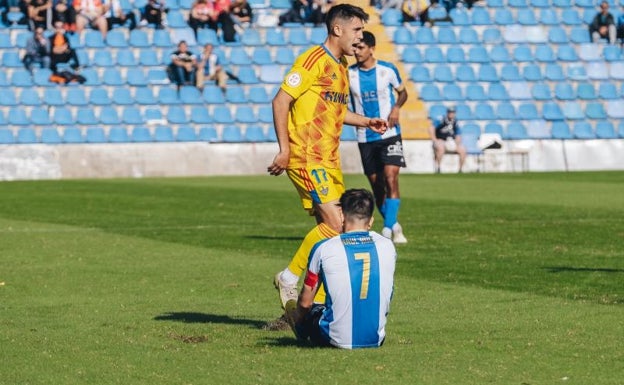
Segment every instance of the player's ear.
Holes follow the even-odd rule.
[[[342,32],[342,29],[339,23],[337,23],[333,25],[331,29],[333,35],[338,37],[341,36]]]

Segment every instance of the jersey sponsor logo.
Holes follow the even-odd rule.
[[[326,186],[319,188],[319,191],[322,195],[327,196],[329,192],[329,188]]]
[[[376,102],[378,99],[378,95],[376,90],[369,90],[371,91],[366,91],[362,93],[362,99],[364,103],[371,102]]]
[[[390,156],[398,156],[402,157],[403,156],[403,152],[402,143],[399,141],[395,142],[397,143],[388,146],[387,149],[387,155]]]
[[[296,87],[300,85],[302,80],[301,75],[297,72],[292,72],[287,76],[286,81],[287,84],[292,87]]]
[[[349,103],[349,94],[345,93],[336,92],[330,91],[325,91],[322,96],[325,101],[328,101],[341,104],[346,105]]]

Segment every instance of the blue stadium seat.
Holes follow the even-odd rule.
[[[436,39],[431,29],[432,28],[419,28],[415,31],[414,36],[414,43],[419,44],[432,44],[436,43]]]
[[[480,42],[479,37],[477,31],[473,28],[469,26],[466,26],[461,28],[458,35],[460,43],[465,44],[479,44]]]
[[[161,48],[171,49],[175,45],[172,40],[169,30],[165,29],[157,29],[152,32],[152,45]]]
[[[133,67],[137,66],[138,62],[134,55],[134,51],[129,49],[124,50],[117,50],[115,61],[115,64],[119,66],[129,67]]]
[[[541,81],[543,80],[543,77],[540,66],[535,64],[527,64],[523,69],[523,78],[528,81],[532,82]]]
[[[272,58],[270,50],[266,47],[257,47],[253,50],[251,59],[253,64],[262,65],[266,65],[271,64],[274,62]]]
[[[507,3],[510,7],[514,8],[523,9],[528,7],[528,1],[526,0],[508,0]]]
[[[130,137],[126,128],[118,126],[113,126],[115,127],[111,127],[108,133],[108,141],[112,143],[122,143],[131,142]],[[87,131],[87,136],[89,136],[89,131]]]
[[[504,131],[502,125],[496,122],[490,122],[485,125],[484,129],[484,133],[489,134],[497,134],[502,138],[504,134]]]
[[[425,60],[424,59],[419,48],[413,46],[409,46],[404,48],[401,54],[401,60],[405,63],[421,63]]]
[[[609,62],[618,61],[622,60],[623,57],[621,48],[616,45],[604,45],[602,54],[605,60]]]
[[[517,118],[515,108],[511,103],[507,102],[503,102],[498,104],[495,110],[496,117],[501,120],[514,120]]]
[[[141,105],[149,105],[156,104],[157,100],[154,95],[150,87],[136,87],[135,90],[134,101]]]
[[[548,26],[552,27],[560,25],[561,22],[557,13],[554,9],[548,8],[547,8],[540,9],[539,23]],[[549,1],[547,0],[542,0],[545,1]]]
[[[33,144],[38,142],[37,136],[35,130],[31,127],[22,127],[18,129],[17,133],[16,142],[22,144]]]
[[[462,89],[457,84],[451,83],[450,84],[446,84],[444,85],[442,90],[442,94],[445,100],[450,101],[459,101],[464,99],[464,97]]]
[[[447,62],[452,63],[465,63],[466,61],[465,55],[463,50],[462,48],[458,46],[453,46],[455,47],[449,47],[447,50],[446,54]]]
[[[517,121],[511,121],[506,128],[506,133],[502,138],[509,140],[522,140],[530,138],[527,133],[526,127],[521,122]]]
[[[86,142],[91,143],[103,143],[107,141],[106,135],[102,127],[87,127],[86,132],[85,138]]]
[[[615,84],[608,82],[601,82],[599,85],[598,94],[599,98],[609,100],[618,99],[619,97]]]
[[[103,106],[100,110],[98,116],[101,123],[107,125],[111,125],[120,124],[121,120],[118,113],[117,108],[112,106]]]
[[[18,104],[18,99],[15,93],[15,89],[13,88],[4,88],[0,94],[0,106],[17,106]]]
[[[215,127],[211,126],[204,126],[199,129],[199,131],[197,137],[197,139],[201,141],[212,142],[217,142],[218,140],[218,134]]]
[[[567,70],[567,75],[566,75],[568,79],[576,81],[583,81],[588,79],[588,76],[585,67],[581,64],[569,64]]]
[[[492,22],[488,9],[483,7],[472,7],[471,10],[471,25],[488,26],[492,24]]]
[[[515,61],[518,62],[530,62],[534,61],[533,53],[532,52],[530,46],[526,45],[522,44],[524,45],[519,45],[514,48],[513,55]]]
[[[469,105],[461,103],[455,105],[456,111],[456,116],[458,120],[463,121],[469,121],[474,119],[472,112],[472,111]],[[446,107],[442,106],[444,108],[435,116],[438,116],[446,114]]]
[[[198,45],[203,46],[210,44],[217,47],[220,43],[219,38],[216,31],[212,29],[208,28],[201,28],[197,30],[197,41]],[[251,38],[253,35],[258,36],[256,30],[250,28],[246,30],[241,38],[246,37],[246,41],[248,46],[254,46],[261,44],[256,40]]]
[[[282,29],[268,28],[265,32],[265,43],[271,46],[283,46],[287,44],[286,39],[284,33]]]
[[[249,103],[245,94],[245,89],[242,87],[234,86],[226,88],[226,92],[225,96],[227,102],[236,104],[245,103]]]
[[[536,105],[532,102],[526,102],[528,103],[523,103],[518,106],[517,113],[518,118],[524,120],[534,120],[539,119],[539,116]]]
[[[241,123],[256,123],[258,120],[252,107],[248,105],[240,105],[236,107],[234,117],[235,121]]]
[[[262,127],[257,125],[250,125],[245,129],[244,140],[244,141],[251,142],[263,142],[267,140],[267,138]]]
[[[539,119],[531,120],[527,123],[527,134],[529,138],[534,139],[551,139],[551,131],[546,122],[546,121]]]
[[[420,91],[420,98],[424,101],[430,102],[437,101],[442,101],[443,99],[442,95],[439,89],[436,85],[429,83],[423,85]]]
[[[596,102],[590,102],[586,104],[584,115],[588,118],[595,120],[607,119],[607,114],[602,103]]]
[[[577,96],[571,84],[562,82],[558,83],[556,83],[554,89],[555,97],[560,100],[575,100]]]
[[[228,125],[224,127],[223,126],[222,136],[221,138],[223,142],[232,143],[238,142],[242,142],[244,141],[242,133],[239,126],[232,125]]]
[[[551,132],[552,138],[565,140],[572,139],[573,137],[568,124],[563,121],[557,121],[552,123]]]
[[[483,87],[479,84],[470,84],[466,87],[465,94],[467,99],[471,101],[483,101],[488,100],[488,96],[487,96]]]
[[[153,139],[157,142],[172,142],[176,140],[176,137],[174,137],[173,129],[169,126],[165,126],[159,125],[154,130],[154,135]]]
[[[593,84],[588,82],[580,82],[582,83],[578,83],[576,93],[578,97],[580,100],[591,101],[595,100],[599,97],[598,96],[595,89]]]
[[[602,51],[601,47],[595,44],[587,42],[588,43],[583,43],[578,46],[578,54],[581,60],[588,61],[595,61],[602,60]],[[587,34],[587,31],[584,32]]]
[[[458,41],[454,29],[450,28],[440,28],[438,29],[437,38],[437,42],[440,44],[456,44]]]
[[[203,90],[202,95],[205,102],[209,104],[221,104],[225,103],[225,99],[224,95],[222,91],[218,86],[214,85],[206,85]]]
[[[516,24],[512,24],[505,27],[503,34],[503,38],[505,42],[512,44],[519,44],[526,43],[527,40],[524,27]]]
[[[151,46],[148,35],[145,30],[141,29],[134,29],[129,33],[129,37],[128,41],[129,45],[135,48],[147,48]]]
[[[169,10],[171,11],[167,12],[166,17],[167,23],[169,27],[175,29],[180,28],[184,28],[188,27],[184,14],[179,10]]]
[[[184,106],[179,106],[175,105],[169,107],[166,114],[166,118],[169,123],[174,124],[186,124],[190,123],[190,118],[187,116],[186,111]]]
[[[547,63],[556,62],[556,56],[551,46],[546,44],[541,44],[536,46],[535,51],[535,58],[538,62]]]
[[[624,119],[624,100],[619,99],[617,100],[610,100],[606,101],[606,111],[609,118]],[[622,130],[622,123],[618,127],[620,137],[624,137],[624,130]]]
[[[503,41],[501,32],[499,28],[490,27],[492,28],[487,28],[483,30],[482,36],[482,40],[484,44],[499,44]]]
[[[473,67],[470,65],[465,64],[457,67],[455,76],[457,81],[462,82],[476,82],[477,80]]]
[[[143,69],[139,67],[132,67],[127,69],[126,77],[128,85],[135,87],[143,87],[149,85],[148,80]]]
[[[108,31],[105,41],[107,46],[114,48],[128,48],[128,43],[125,36],[124,32],[119,29],[115,29]]]
[[[32,88],[25,88],[21,90],[19,98],[19,104],[29,106],[39,106],[41,103],[41,99],[36,89]]]
[[[430,72],[428,68],[423,66],[413,66],[410,72],[410,77],[414,82],[419,83],[427,83],[432,81],[433,80],[431,76]]]
[[[213,121],[208,109],[204,106],[192,106],[190,112],[190,122],[198,124],[203,124],[212,123]]]
[[[504,26],[514,24],[515,21],[513,15],[509,9],[505,8],[497,8],[495,11],[494,17],[494,21],[497,25]]]
[[[22,68],[23,64],[21,60],[17,50],[5,50],[2,54],[2,67],[17,68]]]
[[[276,56],[275,62],[278,64],[291,65],[294,63],[295,59],[294,53],[292,49],[289,47],[277,47],[276,53],[275,58]]]
[[[81,76],[85,77],[86,81],[83,85],[86,86],[98,86],[102,84],[97,70],[94,68],[84,68],[81,72]]]
[[[455,8],[450,9],[449,14],[450,18],[452,19],[453,25],[458,26],[467,26],[471,24],[471,20],[470,15],[466,9],[464,8],[455,7]]]
[[[572,0],[552,0],[552,4],[554,7],[561,8],[568,8],[572,7]]]
[[[140,109],[134,106],[127,106],[122,109],[121,119],[124,124],[133,125],[138,125],[144,123],[144,119]]]
[[[538,24],[537,19],[533,10],[534,9],[528,8],[524,8],[522,9],[518,9],[516,19],[517,17],[517,22],[521,25],[529,26],[533,26]]]
[[[202,92],[198,90],[195,86],[182,86],[179,90],[179,94],[178,96],[181,103],[186,105],[193,104],[203,104],[202,96]]]
[[[41,129],[40,138],[41,142],[47,144],[58,144],[62,143],[62,139],[58,131],[55,127],[44,127]]]
[[[125,81],[120,72],[118,68],[105,68],[102,76],[102,80],[105,85],[112,86],[120,86],[125,84]]]
[[[489,55],[485,47],[481,45],[476,45],[469,48],[468,55],[468,61],[474,63],[489,63],[490,61]]]
[[[213,112],[213,118],[216,123],[225,124],[230,124],[234,123],[234,119],[230,110],[228,106],[218,105],[214,107]]]
[[[386,8],[381,15],[381,21],[384,26],[401,26],[403,17],[401,11],[397,9],[393,8]]]
[[[288,35],[287,42],[291,45],[302,46],[306,46],[311,45],[307,35],[307,30],[301,27],[295,27],[297,28],[292,28],[288,30]]]
[[[492,62],[500,63],[504,63],[511,62],[511,57],[507,49],[504,45],[496,45],[494,46],[493,46],[489,54],[490,58]]]
[[[314,44],[316,45],[320,44],[324,42],[327,36],[327,32],[325,27],[323,26],[320,26],[316,27],[312,27],[310,30],[310,44]]]
[[[603,61],[596,61],[587,63],[587,67],[586,68],[587,72],[587,76],[592,80],[609,80],[609,70],[607,64]]]
[[[43,97],[42,99],[43,103],[49,106],[54,106],[65,105],[66,102],[58,88],[46,88],[43,92]],[[2,96],[4,91],[0,93],[0,105],[2,105]],[[76,89],[82,89],[81,87]],[[69,89],[74,89],[73,87]]]
[[[270,103],[270,99],[268,95],[264,86],[251,86],[249,89],[249,93],[248,98],[249,102],[254,103],[258,103],[263,104]]]
[[[445,63],[446,61],[444,54],[439,46],[429,46],[425,48],[424,53],[424,58],[426,62],[431,63]]]
[[[284,72],[279,65],[261,65],[260,68],[260,73],[259,78],[263,83],[274,84],[281,84],[284,78]]]
[[[563,69],[561,65],[557,63],[550,63],[545,66],[545,77],[547,80],[554,81],[561,81],[565,80],[566,77],[563,71]]]
[[[30,122],[35,125],[48,125],[52,124],[47,107],[33,107],[30,112]],[[3,125],[7,124],[7,122],[2,122]]]
[[[254,68],[251,66],[240,66],[237,75],[240,80],[243,84],[257,84],[261,82],[258,78]]]
[[[85,139],[82,134],[82,131],[78,127],[72,126],[68,126],[70,127],[65,127],[62,131],[62,137],[61,139],[63,143],[84,143]]]
[[[97,49],[106,47],[106,43],[101,35],[100,31],[96,30],[87,29],[83,31],[84,35],[84,41],[85,47],[89,48],[93,48]]]
[[[52,71],[47,68],[35,68],[33,72],[33,83],[38,86],[51,87],[57,85],[49,81],[51,74],[52,76]]]
[[[99,123],[99,119],[95,115],[94,109],[91,107],[82,107],[77,109],[76,114],[76,122],[81,125],[94,125]]]
[[[550,100],[552,99],[552,95],[550,89],[548,85],[544,83],[534,83],[532,87],[532,94],[534,99],[540,101],[545,101]]]
[[[451,69],[449,65],[441,64],[434,67],[433,79],[436,81],[441,82],[452,82],[455,80]]]
[[[262,123],[272,124],[273,122],[273,116],[272,107],[270,106],[260,106],[258,109],[257,117],[259,122]]]
[[[550,43],[557,44],[567,44],[569,41],[566,30],[563,28],[559,26],[553,26],[549,28],[548,35],[548,39]]]
[[[411,45],[415,43],[415,41],[414,37],[409,29],[405,28],[398,28],[394,30],[393,35],[393,42],[398,45]]]
[[[144,48],[139,50],[139,54],[138,59],[140,65],[145,66],[158,66],[163,65],[161,61],[158,57],[157,51],[148,48]]]
[[[18,87],[32,87],[33,83],[31,75],[26,69],[14,69],[11,76],[11,85]]]
[[[562,10],[561,15],[561,19],[564,25],[573,26],[580,26],[583,22],[577,10],[573,8],[566,8]]]
[[[113,89],[112,96],[112,100],[114,104],[119,105],[134,105],[135,101],[131,94],[131,90],[126,87],[117,87]]]
[[[5,49],[14,48],[14,45],[11,40],[11,35],[9,31],[7,30],[2,29],[1,31],[0,29],[0,49]],[[27,37],[25,38],[29,38],[23,33],[19,34]]]
[[[130,139],[134,142],[149,142],[153,141],[153,139],[150,131],[147,127],[143,126],[136,126],[131,129]]]
[[[566,117],[563,112],[559,104],[552,102],[547,102],[542,105],[542,117],[546,120],[553,121],[558,120],[562,120]]]
[[[65,107],[55,107],[53,112],[52,117],[54,123],[60,125],[71,125],[75,124],[75,120],[71,110]]]
[[[103,106],[104,105],[110,105],[112,102],[109,96],[106,88],[92,88],[89,94],[89,103],[95,105]]]
[[[429,118],[433,121],[445,115],[447,111],[447,107],[441,104],[433,104],[429,109]],[[469,111],[471,117],[471,111]]]
[[[614,62],[610,63],[609,72],[609,76],[611,79],[623,81],[624,79],[624,62],[620,61],[621,62]]]
[[[493,82],[488,84],[488,99],[496,101],[508,101],[510,98],[508,93],[505,87],[501,83]]]
[[[520,74],[519,69],[516,64],[505,64],[501,69],[501,75],[500,73],[501,80],[506,81],[519,81],[523,79]]]
[[[177,89],[174,87],[160,87],[157,97],[159,103],[166,105],[175,105],[180,104],[180,98],[179,100]]]
[[[180,125],[177,130],[175,138],[176,141],[185,142],[193,141],[197,141],[198,137],[195,130],[192,126],[188,125]]]
[[[595,132],[596,137],[600,139],[613,139],[617,138],[615,131],[614,125],[609,121],[600,121],[596,123]]]
[[[159,124],[157,123],[164,124],[166,121],[164,117],[163,118],[163,113],[160,108],[146,108],[143,113],[143,117],[145,122],[148,124]]]
[[[476,120],[494,120],[496,119],[496,115],[493,108],[491,104],[487,103],[479,103],[475,106],[474,111],[474,116]]]
[[[482,64],[479,68],[477,75],[479,81],[484,82],[497,82],[500,80],[495,66],[490,64]]]

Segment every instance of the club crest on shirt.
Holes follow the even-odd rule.
[[[287,76],[286,81],[287,84],[292,87],[296,87],[300,85],[301,83],[301,76],[300,74],[296,72],[292,72]]]
[[[327,196],[327,195],[329,191],[328,187],[324,186],[326,187],[319,188],[321,189],[319,190],[322,195]]]

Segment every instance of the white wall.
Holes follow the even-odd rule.
[[[231,175],[264,174],[277,150],[277,143],[235,144],[190,142],[186,143],[138,143],[118,144],[0,145],[0,180],[20,180],[86,178]],[[528,171],[624,170],[624,140],[532,140],[507,142],[502,151],[493,150],[478,161],[476,157],[469,157],[465,167],[465,172],[505,172],[522,171],[520,157],[513,158],[507,155],[506,149],[520,148],[527,149]],[[426,140],[404,141],[404,153],[408,165],[404,173],[432,173],[434,169],[431,141]],[[353,142],[341,143],[343,169],[345,173],[362,173],[357,144]],[[448,155],[443,159],[442,172],[456,172],[458,167],[457,156]]]

